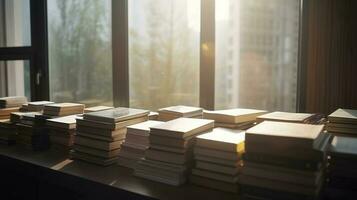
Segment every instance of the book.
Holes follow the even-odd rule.
[[[103,158],[99,157],[84,153],[76,151],[71,151],[70,154],[71,157],[77,159],[92,163],[103,166],[107,166],[113,164],[117,162],[117,157],[109,158]]]
[[[124,140],[125,138],[126,133],[125,132],[125,129],[122,129],[124,132],[119,132],[115,134],[110,136],[102,135],[92,134],[88,133],[78,132],[78,130],[77,129],[76,135],[81,136],[92,139],[103,141],[112,142],[120,140]]]
[[[237,167],[226,166],[214,163],[197,160],[196,163],[196,168],[206,170],[213,172],[215,172],[229,175],[234,176],[238,174],[240,172],[241,168],[237,166]]]
[[[140,135],[149,136],[150,131],[150,127],[157,126],[157,125],[161,125],[165,122],[150,120],[140,123],[138,123],[133,125],[127,126],[127,133],[130,134],[135,134]]]
[[[232,160],[237,161],[241,159],[242,153],[233,152],[229,152],[212,149],[205,148],[196,146],[194,148],[194,154],[196,155],[211,156],[209,157],[221,158],[227,160]]]
[[[124,128],[131,125],[146,121],[148,120],[148,116],[144,116],[142,117],[136,118],[124,121],[118,122],[114,124],[112,123],[108,123],[93,121],[81,119],[77,119],[77,123],[78,127],[81,126],[91,127],[104,129],[113,130]]]
[[[93,107],[89,107],[84,109],[84,113],[95,112],[104,110],[113,109],[113,107],[109,106],[95,106]]]
[[[178,153],[168,152],[156,150],[149,148],[149,149],[145,151],[145,158],[148,159],[164,162],[171,163],[175,164],[182,165],[191,160],[192,160],[192,152]]]
[[[72,112],[72,114],[82,114],[85,106],[83,105],[85,104],[71,103],[54,103],[52,104],[48,104],[44,106],[44,114],[51,113],[51,114],[56,113],[67,113]]]
[[[184,153],[188,151],[192,150],[192,148],[187,148],[187,149],[185,148],[173,147],[166,145],[150,144],[150,148],[155,150],[159,150],[167,152],[180,153]]]
[[[91,127],[85,126],[77,126],[77,131],[81,133],[91,135],[95,135],[107,137],[114,137],[121,134],[125,134],[127,132],[126,128],[116,129],[115,130],[105,129]]]
[[[96,112],[86,113],[82,117],[86,120],[101,122],[110,123],[114,123],[118,122],[146,116],[148,116],[149,112],[148,110],[136,109],[131,108],[117,107],[119,108],[115,108]]]
[[[301,123],[305,123],[309,122],[309,120],[315,116],[315,114],[307,113],[297,113],[287,112],[283,112],[275,111],[277,112],[273,112],[258,116],[257,119],[258,122],[267,121],[273,121],[290,122]]]
[[[334,123],[344,123],[357,124],[357,110],[347,109],[342,109],[340,108],[335,111],[328,116],[328,121]]]
[[[222,191],[236,193],[238,192],[239,186],[235,183],[229,183],[208,178],[200,176],[194,175],[190,175],[189,179],[190,183],[196,184],[197,185],[206,187],[219,190]]]
[[[196,161],[202,161],[206,162],[215,163],[223,166],[234,167],[241,167],[242,165],[241,161],[239,160],[229,160],[221,158],[209,156],[202,155],[196,154],[195,153],[194,157]]]
[[[120,140],[112,142],[102,141],[85,137],[77,135],[75,138],[75,144],[82,145],[80,146],[85,146],[97,149],[108,151],[119,149],[121,145],[123,142],[123,140]]]
[[[182,148],[186,149],[187,148],[192,147],[195,143],[195,138],[194,136],[183,138],[179,138],[160,136],[151,134],[149,137],[149,140],[150,144],[165,145],[173,147]]]
[[[327,149],[328,153],[332,158],[341,157],[345,159],[350,159],[357,160],[357,138],[348,137],[340,136],[334,136],[333,140],[332,140]]]
[[[236,108],[238,109],[229,109],[225,110],[209,111],[205,110],[203,113],[203,118],[206,119],[211,119],[215,121],[215,122],[226,123],[242,123],[244,122],[255,121],[258,116],[266,113],[267,111],[262,110],[250,109]]]
[[[12,107],[8,108],[4,108],[0,109],[0,117],[7,118],[7,119],[10,118],[10,114],[13,112],[17,112],[19,111],[19,107]]]
[[[84,146],[80,145],[74,145],[73,148],[76,152],[81,152],[90,155],[92,155],[103,158],[113,158],[118,156],[120,151],[120,149],[116,149],[111,151],[106,151],[89,147]]]
[[[43,110],[45,105],[52,104],[55,102],[47,101],[36,101],[34,102],[28,102],[26,107],[27,111],[35,112],[40,111],[42,111]]]
[[[213,129],[214,125],[214,121],[212,120],[201,119],[187,118],[178,118],[156,126],[150,127],[150,134],[168,137],[180,138],[184,138],[199,134],[206,131]]]
[[[238,181],[238,177],[237,175],[235,176],[224,174],[213,172],[207,170],[197,169],[199,168],[195,168],[193,169],[192,170],[192,174],[198,176],[199,176],[216,180],[231,183],[237,183]]]
[[[51,127],[55,127],[65,129],[75,129],[76,127],[76,119],[80,117],[77,115],[71,115],[69,116],[61,117],[52,119],[48,119],[47,121],[47,125]]]
[[[250,128],[254,126],[255,124],[256,126],[256,122],[254,121],[247,121],[249,122],[237,123],[225,123],[215,122],[215,127],[221,127],[225,128],[234,129],[245,130]]]
[[[27,98],[23,96],[12,96],[10,97],[1,97],[0,100],[0,108],[6,108],[17,107],[21,107],[21,105],[27,103]]]
[[[24,115],[32,114],[33,115],[42,114],[38,112],[12,112],[10,115],[10,121],[13,123],[20,123]]]
[[[294,123],[279,122],[269,121],[265,121],[247,130],[245,135],[246,143],[252,142],[257,143],[275,145],[283,145],[291,147],[300,148],[311,149],[315,147],[318,148],[320,141],[325,137],[322,133],[325,125],[317,125]]]
[[[240,152],[244,151],[245,132],[241,130],[236,130],[224,128],[214,128],[213,130],[207,133],[205,133],[196,137],[196,146],[214,149],[223,151],[236,152]]]
[[[176,105],[178,106],[173,106],[162,108],[158,110],[159,116],[163,114],[172,115],[180,117],[189,117],[196,116],[202,114],[203,109],[198,107],[187,106],[181,105]]]

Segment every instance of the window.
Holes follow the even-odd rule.
[[[200,37],[200,0],[133,0],[129,1],[129,80],[130,106],[155,110],[161,107],[178,104],[198,106],[199,102],[199,81]]]
[[[299,23],[300,0],[273,0],[268,3],[264,0],[251,0],[247,1],[225,0],[216,1],[216,62],[215,109],[238,107],[257,108],[271,110],[296,111],[297,77],[297,67]],[[231,36],[234,37],[232,41]]]
[[[26,60],[19,60],[15,61],[0,61],[0,96],[25,96],[29,99],[31,98],[30,79],[30,71],[29,62]]]
[[[49,54],[50,97],[51,100],[57,102],[79,102],[84,103],[90,106],[99,104],[104,105],[113,105],[112,93],[112,68],[111,45],[111,0],[48,0],[48,32]]]

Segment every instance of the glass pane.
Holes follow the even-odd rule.
[[[31,40],[30,17],[30,0],[1,0],[0,3],[0,47],[31,46]]]
[[[26,96],[30,101],[31,97],[31,93],[30,74],[30,68],[29,61],[17,60],[19,61],[0,61],[0,85],[1,83],[0,90],[0,96]]]
[[[48,28],[49,50],[50,88],[50,97],[52,101],[59,102],[79,102],[87,104],[88,106],[97,105],[112,105],[112,83],[111,18],[111,0],[65,0],[48,0]]]
[[[200,22],[200,0],[133,0],[129,2],[129,54],[130,106],[155,110],[162,107],[179,104],[198,106],[199,102],[199,64]]]
[[[216,91],[215,104],[216,109],[235,107],[257,108],[271,110],[292,111],[296,111],[297,73],[298,40],[299,32],[299,0],[272,0],[268,3],[264,0],[251,0],[247,1],[225,0],[216,1],[216,83],[215,87]]]

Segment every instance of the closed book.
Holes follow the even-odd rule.
[[[235,130],[223,128],[214,128],[213,130],[207,133],[202,134],[196,137],[196,145],[200,147],[202,147],[214,149],[223,151],[234,152],[240,152],[244,151],[245,132],[241,130]]]
[[[152,120],[148,120],[148,121],[143,122],[128,126],[127,127],[127,133],[130,134],[134,134],[146,136],[149,136],[150,131],[150,127],[151,127],[163,124],[165,122],[156,121]]]
[[[52,104],[48,104],[44,106],[44,113],[48,112],[46,111],[55,112],[59,112],[57,113],[64,111],[81,111],[81,109],[83,114],[84,106],[85,108],[84,104],[72,103],[54,103]]]
[[[241,168],[240,166],[234,167],[226,166],[215,163],[208,162],[196,160],[196,168],[210,171],[220,173],[234,176],[238,174]]]
[[[195,140],[194,136],[183,138],[179,138],[160,136],[151,134],[149,137],[150,144],[165,145],[173,147],[182,148],[188,148],[193,146],[195,142]]]
[[[256,122],[254,121],[247,121],[249,122],[235,123],[227,123],[215,122],[215,127],[219,127],[233,129],[245,130],[250,128],[254,126],[255,124],[256,126]]]
[[[237,193],[239,188],[237,184],[235,183],[229,183],[212,179],[200,176],[192,175],[190,175],[189,180],[190,183],[210,188],[215,189],[222,191],[227,192]]]
[[[103,141],[89,138],[80,136],[77,135],[75,138],[75,144],[79,144],[80,145],[94,148],[102,150],[109,151],[117,149],[119,149],[123,141],[123,140],[116,141],[112,142]]]
[[[172,172],[185,174],[192,166],[191,162],[184,165],[180,165],[164,162],[143,158],[138,161],[139,164],[146,166],[160,170],[170,171]]]
[[[241,157],[242,153],[221,151],[218,150],[205,148],[196,146],[195,148],[194,146],[194,154],[196,155],[200,155],[213,157],[220,158],[228,160],[232,160],[237,161],[241,159]]]
[[[124,134],[126,133],[126,129],[124,128],[112,130],[108,129],[94,128],[96,127],[81,126],[81,125],[76,127],[78,132],[90,134],[95,135],[111,137],[114,137],[115,135]]]
[[[192,148],[183,148],[173,147],[165,145],[150,144],[150,148],[152,149],[164,151],[168,152],[179,153],[184,153],[188,151],[192,151]]]
[[[196,161],[201,161],[213,163],[218,164],[223,166],[234,167],[241,167],[242,164],[240,160],[229,160],[217,157],[208,156],[196,154],[195,153],[194,157]]]
[[[192,152],[178,153],[168,152],[157,150],[151,149],[149,149],[145,151],[145,158],[159,161],[171,163],[176,164],[181,164],[181,165],[191,161],[192,159]]]
[[[150,128],[150,134],[155,135],[170,137],[177,138],[184,138],[199,134],[203,132],[211,130],[214,126],[214,121],[212,120],[199,119],[189,118],[177,118],[179,119],[172,120],[162,124]]]
[[[76,151],[84,153],[91,155],[92,155],[103,158],[113,158],[118,156],[120,151],[120,149],[116,149],[111,151],[106,151],[89,147],[78,145],[74,145],[73,148]]]
[[[71,151],[70,155],[73,159],[77,159],[82,160],[87,162],[92,163],[103,166],[106,166],[114,164],[117,162],[117,157],[109,158],[103,158],[95,156],[89,154],[83,153],[76,151]]]
[[[213,111],[206,111],[206,109],[203,113],[203,118],[206,119],[211,119],[215,121],[215,122],[228,123],[241,123],[246,122],[255,121],[257,116],[267,113],[263,110],[247,109],[238,108],[236,109],[219,110]]]
[[[277,122],[271,121],[265,121],[247,130],[245,135],[246,143],[250,142],[266,144],[273,145],[284,145],[290,147],[300,148],[311,149],[319,145],[320,141],[324,139],[324,136],[322,132],[324,128],[324,125],[316,125],[296,123]]]
[[[192,174],[198,176],[204,177],[216,180],[231,183],[237,183],[238,181],[238,176],[235,176],[219,173],[206,170],[198,169],[199,168],[195,168],[193,169],[192,170]]]
[[[84,113],[94,112],[110,109],[114,108],[110,106],[95,106],[93,107],[89,107],[84,109]]]
[[[258,122],[265,121],[274,121],[289,122],[302,123],[306,123],[312,118],[316,115],[315,114],[307,113],[298,113],[286,112],[282,112],[276,111],[278,112],[273,112],[258,116],[257,119]]]
[[[0,108],[6,108],[15,107],[19,107],[23,104],[27,103],[27,98],[24,96],[12,96],[10,97],[1,97],[0,100]]]
[[[148,120],[148,116],[144,116],[142,117],[134,118],[129,120],[123,121],[118,122],[113,124],[114,123],[109,123],[93,121],[81,119],[77,119],[77,122],[78,126],[82,126],[98,128],[104,129],[113,130],[124,128],[131,125],[143,122]]]
[[[29,111],[41,111],[43,110],[45,105],[54,103],[55,102],[47,101],[37,101],[33,102],[28,102],[27,104],[27,108],[25,108]]]
[[[332,113],[328,116],[328,121],[334,123],[340,123],[353,124],[357,124],[357,110],[347,109],[338,109]]]
[[[357,138],[340,136],[335,136],[332,141],[329,145],[327,150],[329,155],[331,156],[332,160],[339,158],[343,160],[348,160],[349,162],[353,161],[357,162]]]
[[[47,121],[47,125],[51,127],[56,127],[66,129],[75,129],[76,127],[76,119],[80,117],[76,115],[71,115],[69,116],[61,117],[52,119],[48,119]]]
[[[77,130],[76,135],[81,136],[88,138],[89,138],[102,141],[112,142],[122,140],[126,139],[125,138],[125,134],[126,136],[125,132],[123,133],[119,133],[112,136],[105,136],[93,134],[80,132],[79,133]]]
[[[115,123],[121,121],[129,120],[135,118],[143,117],[144,116],[148,116],[149,112],[148,110],[135,109],[131,108],[117,107],[119,108],[115,108],[96,112],[85,113],[83,116],[85,120],[95,121],[102,122],[111,123]]]
[[[189,106],[177,105],[178,106],[173,106],[162,108],[158,110],[159,116],[160,118],[160,115],[165,114],[172,115],[180,117],[189,117],[196,116],[202,114],[203,109],[202,108]]]
[[[9,108],[4,108],[0,109],[0,117],[6,117],[7,119],[10,118],[11,113],[13,112],[17,112],[19,111],[19,107],[13,107]]]

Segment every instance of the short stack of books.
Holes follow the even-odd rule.
[[[323,132],[323,125],[315,125],[307,124],[265,121],[247,130],[246,133],[244,163],[239,179],[242,197],[266,199],[314,199],[319,197],[321,189],[325,181],[324,177],[326,166],[326,151],[330,138],[330,134]]]
[[[118,163],[119,165],[130,168],[134,168],[137,162],[145,156],[145,151],[148,149],[149,145],[149,139],[150,127],[151,127],[162,124],[164,122],[149,120],[148,121],[129,126],[127,127],[127,131],[125,140],[123,144],[121,145],[121,149],[119,154]]]
[[[197,119],[191,118],[178,118],[150,128],[150,136],[149,134],[150,147],[145,152],[145,158],[141,159],[136,166],[134,173],[136,176],[155,181],[177,186],[185,183],[187,179],[193,164],[193,142],[196,136],[213,129],[214,125],[214,121],[212,120]]]
[[[256,119],[258,116],[266,113],[267,112],[263,110],[247,109],[238,108],[236,109],[219,110],[215,111],[204,111],[203,116],[204,119],[211,119],[215,121],[215,127],[223,127],[228,128],[245,130],[251,127],[256,123]]]
[[[68,116],[50,119],[47,120],[47,126],[49,130],[50,141],[52,146],[56,148],[58,148],[68,150],[73,146],[74,140],[74,136],[76,128],[76,119],[81,117],[77,115],[72,115]]]
[[[43,115],[48,116],[58,117],[71,115],[78,114],[83,114],[84,110],[84,104],[72,103],[55,103],[51,104],[46,104],[44,107]]]
[[[357,136],[357,110],[345,109],[337,109],[337,110],[328,116],[328,122],[326,126],[327,131],[335,135],[336,135]]]
[[[16,143],[16,128],[14,124],[8,119],[0,119],[0,143],[4,144],[11,145]]]
[[[32,102],[28,102],[27,104],[22,105],[21,109],[22,109],[23,112],[42,112],[44,108],[44,106],[49,104],[53,104],[55,102],[47,101],[36,101]]]
[[[156,112],[152,112],[152,110],[149,114],[149,120],[158,120],[158,115],[160,115]]]
[[[167,121],[175,119],[182,117],[189,118],[202,118],[202,114],[203,110],[202,108],[187,106],[179,105],[177,106],[173,106],[159,109],[158,112],[158,120],[161,121]]]
[[[222,128],[216,128],[209,132],[196,137],[196,144],[194,148],[195,167],[192,171],[190,178],[190,182],[198,185],[229,192],[238,192],[238,174],[242,165],[241,159],[244,148],[245,132],[241,130]]]
[[[16,96],[14,97],[6,97],[0,98],[0,120],[5,119],[9,119],[12,112],[18,112],[21,105],[27,102],[27,98],[26,97]]]
[[[290,122],[297,123],[316,124],[320,124],[324,122],[324,120],[323,116],[318,114],[304,113],[299,113],[285,112],[275,111],[277,112],[273,112],[258,116],[257,118],[257,122],[259,123],[263,121],[271,121]]]
[[[149,111],[145,110],[120,107],[96,112],[85,113],[82,119],[77,118],[76,133],[74,140],[73,150],[71,153],[72,158],[82,160],[104,166],[116,163],[117,161],[121,146],[125,138],[126,132],[126,126],[132,125],[140,122],[147,121],[148,117]]]
[[[356,199],[357,191],[357,138],[348,137],[342,136],[335,136],[329,146],[328,151],[329,158],[328,181],[327,187],[325,191],[326,195],[325,199]]]

